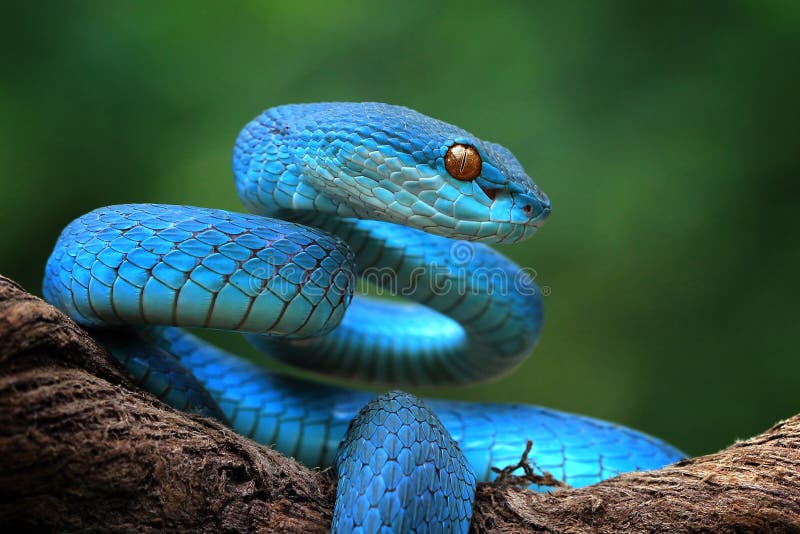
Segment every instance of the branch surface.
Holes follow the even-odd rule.
[[[105,350],[69,318],[7,279],[0,276],[0,525],[58,530],[147,531],[161,530],[192,531],[327,532],[330,526],[335,490],[331,478],[240,436],[212,420],[175,411],[132,384]],[[737,443],[718,453],[690,459],[657,471],[626,474],[583,489],[556,489],[550,494],[537,494],[508,485],[480,484],[478,489],[472,526],[474,532],[619,532],[623,531],[800,532],[800,416],[795,416],[748,440]]]

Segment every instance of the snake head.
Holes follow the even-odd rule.
[[[484,141],[455,126],[429,117],[404,107],[373,103],[323,103],[280,106],[269,109],[245,127],[239,137],[234,154],[234,170],[240,197],[252,211],[286,216],[287,210],[330,213],[338,216],[383,220],[458,239],[502,243],[514,242],[530,237],[550,213],[550,201],[528,175],[510,151],[500,145]]]

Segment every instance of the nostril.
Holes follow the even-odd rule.
[[[526,215],[531,215],[532,211],[532,207],[531,204],[525,204],[522,208],[522,209]]]

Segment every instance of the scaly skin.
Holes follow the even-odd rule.
[[[175,407],[222,419],[237,431],[312,466],[335,465],[339,476],[334,531],[466,531],[476,482],[494,478],[491,468],[517,463],[528,440],[532,440],[531,465],[573,486],[587,485],[625,471],[657,468],[681,458],[680,452],[658,440],[613,424],[533,406],[424,401],[398,391],[379,397],[271,373],[201,341],[181,327],[215,328],[245,332],[257,347],[292,366],[379,384],[426,385],[473,382],[510,371],[533,350],[542,328],[541,297],[529,274],[481,242],[515,242],[530,237],[550,211],[549,201],[508,151],[455,127],[394,105],[333,103],[273,107],[246,126],[237,140],[233,163],[239,197],[255,216],[194,207],[132,204],[100,208],[75,220],[64,230],[48,262],[44,282],[44,297],[83,324],[93,328],[141,385]],[[443,159],[454,142],[474,146],[483,161],[479,176],[465,182],[450,176]],[[381,301],[353,294],[356,275],[407,296],[412,302]]]

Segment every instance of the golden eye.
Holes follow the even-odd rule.
[[[448,173],[453,177],[459,180],[466,181],[471,181],[481,174],[482,160],[476,148],[470,145],[455,143],[448,150],[445,156],[445,167]]]

